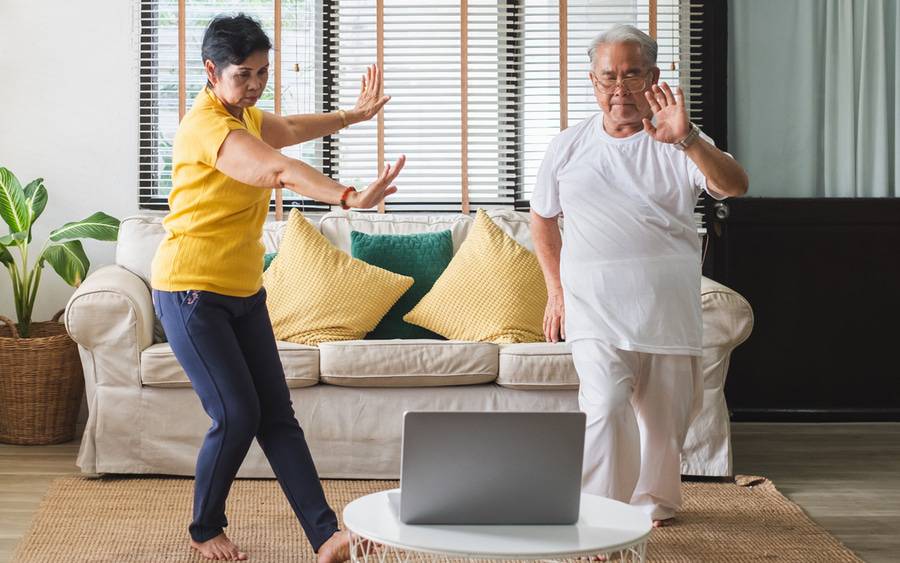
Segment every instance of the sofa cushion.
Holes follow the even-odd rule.
[[[434,285],[432,289],[403,319],[408,322],[424,327],[450,339],[498,343],[537,342],[543,340],[543,317],[547,301],[547,293],[543,275],[536,256],[514,240],[494,223],[483,210],[479,209],[472,230],[447,268]]]
[[[399,340],[363,340],[320,343],[320,381],[334,385],[368,387],[412,387],[466,385],[493,382],[497,376],[498,360],[497,346],[489,343],[417,339]]]
[[[504,387],[519,389],[578,389],[579,381],[572,358],[570,344],[563,342],[539,342],[537,343],[501,344],[499,348],[499,371],[496,383]]]
[[[276,339],[314,346],[325,341],[360,339],[373,329],[396,302],[413,285],[413,279],[365,263],[336,248],[311,226],[295,208],[291,213],[278,255],[264,274],[263,279],[267,294],[267,305]]]
[[[352,249],[352,256],[373,265],[401,275],[410,276],[414,281],[413,286],[401,297],[382,319],[372,332],[366,335],[366,339],[392,339],[401,338],[440,339],[440,335],[418,326],[407,323],[402,319],[432,287],[449,263],[453,255],[452,238],[449,230],[435,232],[417,233],[402,235],[374,235],[355,231],[351,231]]]
[[[152,345],[142,352],[140,370],[142,384],[151,387],[191,387],[190,382],[168,343]],[[277,341],[277,346],[285,374],[285,378],[289,388],[309,387],[319,382],[319,351],[316,347],[281,341]]]
[[[285,232],[288,220],[282,221],[267,221],[263,226],[262,238],[267,254],[276,253],[279,247]],[[307,216],[306,218],[311,224],[315,226],[316,222]]]
[[[151,265],[158,246],[167,235],[162,223],[163,217],[146,215],[128,217],[122,220],[119,230],[116,248],[116,264],[121,266],[142,278],[149,285],[151,272]],[[275,252],[279,246],[287,221],[269,221],[264,224],[262,237],[267,253]]]
[[[505,233],[518,243],[531,252],[534,252],[534,246],[531,238],[530,223],[530,214],[527,212],[522,212],[509,209],[492,209],[486,211],[489,218]]]
[[[135,216],[123,219],[120,224],[116,248],[116,264],[136,274],[149,284],[151,272],[151,264],[157,248],[166,236],[162,223],[162,217],[156,216]]]
[[[367,213],[341,210],[324,214],[319,223],[319,230],[333,245],[347,253],[351,253],[351,232],[356,231],[368,234],[408,234],[451,230],[454,254],[466,237],[472,222],[471,216],[461,214],[431,215],[390,214]]]

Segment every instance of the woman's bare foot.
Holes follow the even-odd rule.
[[[342,563],[350,559],[350,533],[347,531],[337,531],[319,548],[318,555],[318,563]]]
[[[209,540],[202,542],[197,542],[192,539],[190,542],[191,547],[196,550],[203,558],[211,560],[238,560],[242,561],[248,559],[247,555],[239,550],[237,546],[223,533]]]

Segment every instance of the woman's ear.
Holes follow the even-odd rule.
[[[212,61],[208,59],[204,61],[204,65],[207,75],[208,82],[213,86],[215,86],[218,80],[215,65]]]
[[[651,69],[652,76],[651,74],[651,84],[657,84],[659,80],[661,72],[659,67],[655,66]]]

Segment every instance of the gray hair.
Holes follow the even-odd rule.
[[[647,34],[632,25],[618,24],[597,35],[592,41],[590,47],[587,52],[592,66],[593,66],[595,53],[598,47],[603,44],[624,43],[629,42],[638,44],[645,62],[650,67],[655,66],[657,57],[658,47],[657,42]]]

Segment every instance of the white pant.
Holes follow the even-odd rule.
[[[587,416],[582,484],[584,492],[604,496],[640,507],[655,520],[670,519],[681,506],[680,456],[690,422],[702,406],[702,360],[698,356],[653,354],[621,350],[600,340],[584,339],[571,343],[572,356],[580,380],[579,407]]]

